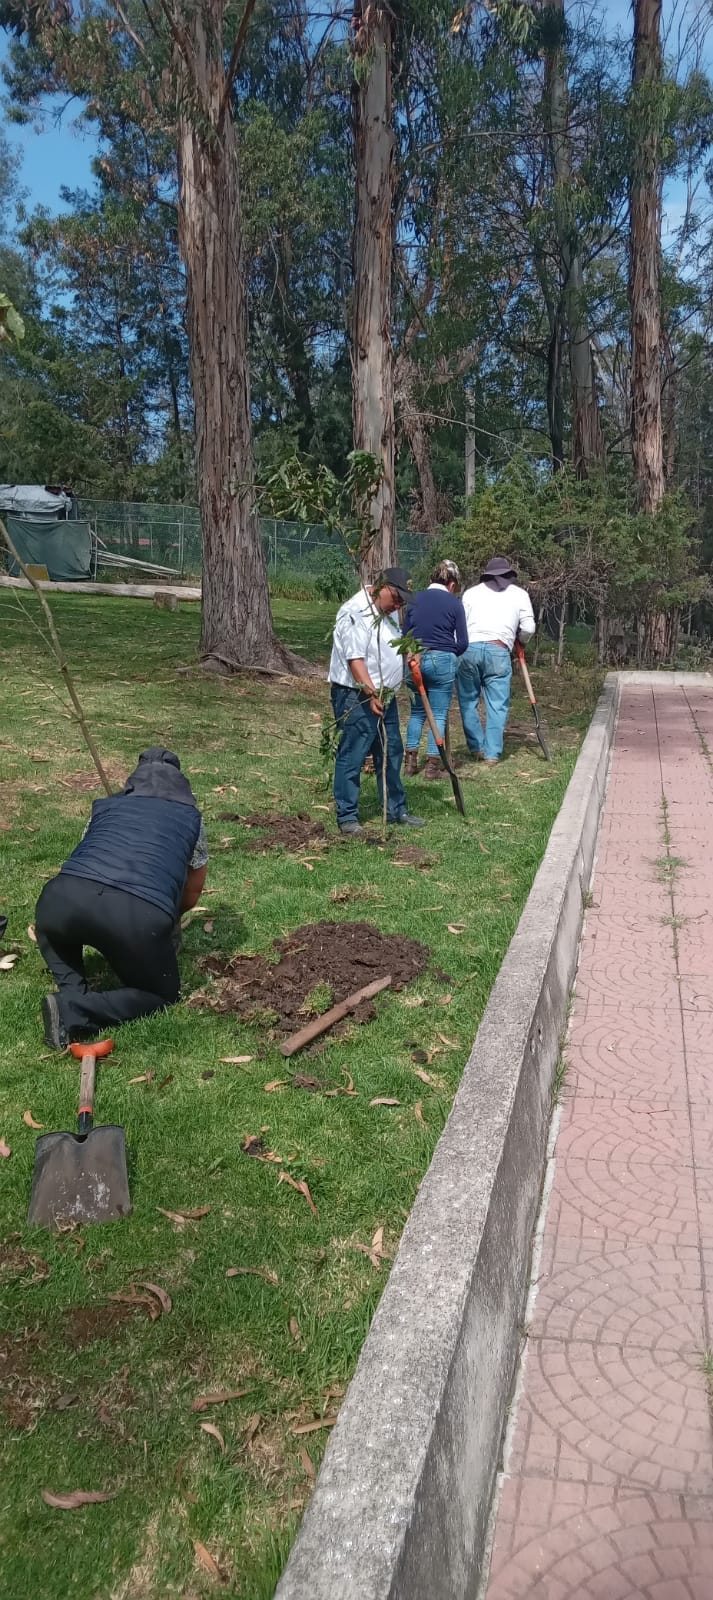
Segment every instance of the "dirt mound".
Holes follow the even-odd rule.
[[[91,793],[95,791],[103,793],[103,786],[95,768],[88,771],[80,771],[59,777],[57,780],[62,787],[78,793]],[[126,768],[115,761],[103,761],[103,765],[109,781],[116,790],[123,788],[128,774]]]
[[[220,813],[219,820],[240,822],[243,826],[261,830],[265,836],[249,842],[246,849],[257,853],[279,848],[294,850],[327,841],[324,825],[306,813],[284,815],[256,813],[243,816],[236,813]]]
[[[412,865],[417,868],[426,869],[430,868],[437,864],[439,858],[417,846],[408,845],[399,847],[395,852],[393,860],[397,865]]]
[[[121,1337],[127,1325],[139,1311],[146,1315],[142,1305],[117,1304],[108,1306],[86,1307],[72,1308],[65,1313],[66,1321],[65,1341],[74,1350],[80,1350],[100,1339],[111,1339]]]
[[[250,1021],[270,1014],[281,1032],[297,1031],[312,1015],[320,1014],[380,976],[391,974],[395,991],[422,974],[431,955],[427,946],[404,936],[383,934],[368,922],[323,922],[299,927],[288,939],[274,942],[279,961],[273,963],[261,955],[252,956],[238,955],[228,959],[215,955],[205,957],[200,966],[216,979],[215,986],[192,995],[188,1004],[207,1007],[221,1013],[233,1012]],[[373,1005],[367,1001],[351,1016],[364,1022],[375,1015]]]

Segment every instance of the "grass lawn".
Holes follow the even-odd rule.
[[[0,1162],[0,1594],[48,1600],[154,1600],[219,1592],[249,1600],[271,1597],[319,1464],[329,1430],[294,1431],[335,1415],[387,1275],[361,1249],[380,1228],[390,1258],[444,1122],[487,997],[539,863],[597,694],[598,675],[585,663],[535,674],[555,757],[548,768],[532,741],[530,712],[518,686],[505,762],[493,771],[463,766],[468,825],[456,815],[448,784],[408,783],[410,807],[428,819],[428,828],[379,848],[337,840],[318,742],[328,692],[324,682],[214,681],[175,672],[196,649],[198,607],[163,614],[143,602],[55,596],[53,606],[100,747],[115,775],[133,766],[139,748],[162,742],[179,752],[204,810],[212,852],[205,906],[184,935],[184,993],[206,983],[196,962],[207,953],[260,952],[301,925],[323,919],[373,921],[384,932],[409,934],[431,947],[431,967],[414,986],[376,1000],[378,1018],[287,1064],[261,1027],[184,1006],[119,1031],[114,1056],[98,1070],[97,1120],[125,1125],[134,1213],[124,1223],[50,1236],[25,1228],[36,1136],[24,1113],[48,1130],[73,1127],[79,1077],[72,1058],[46,1058],[38,1010],[48,979],[27,931],[38,892],[79,838],[93,795],[90,764],[35,629],[36,603],[0,590],[3,708],[0,730],[0,910],[11,918],[4,947],[22,952],[12,971],[0,971],[0,1135],[12,1152]],[[313,811],[330,831],[330,849],[249,854],[247,829],[217,820],[224,811]],[[334,606],[275,602],[281,636],[309,656],[325,659]],[[106,1298],[147,1281],[167,1291],[173,1307],[152,1321],[147,1307]],[[241,1141],[260,1132],[295,1181],[306,1179],[318,1216],[274,1164],[243,1155]],[[69,1512],[43,1503],[42,1490],[111,1492],[113,1500]],[[291,1073],[315,1074],[325,1087],[346,1084],[345,1068],[354,1080],[354,1097],[295,1088]],[[393,853],[408,841],[432,853],[431,868],[396,867]],[[195,1398],[225,1389],[245,1394],[196,1412]],[[160,1211],[211,1208],[199,1219],[176,1224]],[[374,781],[364,780],[364,815],[378,821]],[[380,1096],[399,1105],[370,1106]]]

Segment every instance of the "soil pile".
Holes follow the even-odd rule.
[[[322,922],[298,928],[288,939],[276,941],[274,947],[280,958],[274,963],[262,955],[226,958],[215,955],[205,957],[199,965],[216,980],[214,985],[190,996],[189,1004],[225,1013],[232,1011],[247,1021],[272,1018],[280,1032],[290,1033],[305,1025],[311,1016],[320,1014],[379,977],[391,974],[396,992],[426,969],[430,953],[428,947],[405,936],[384,934],[367,922]],[[375,1015],[373,1004],[367,1000],[352,1015],[351,1020],[366,1021]]]
[[[249,842],[246,847],[250,851],[261,852],[279,848],[290,850],[302,849],[307,845],[322,844],[326,842],[326,832],[322,823],[314,819],[307,813],[285,815],[256,813],[243,816],[236,813],[220,813],[219,820],[240,822],[243,826],[261,830],[263,836]]]

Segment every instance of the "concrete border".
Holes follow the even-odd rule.
[[[532,1238],[544,1170],[553,1075],[566,1025],[569,996],[575,972],[585,893],[589,883],[619,699],[619,677],[609,674],[527,902],[494,986],[447,1123],[418,1195],[329,1445],[311,1502],[276,1594],[276,1600],[469,1600],[476,1594],[507,1408],[518,1357]]]

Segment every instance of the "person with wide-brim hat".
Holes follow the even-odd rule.
[[[517,640],[524,644],[534,635],[536,626],[528,592],[518,584],[516,569],[508,556],[494,556],[482,570],[479,582],[466,590],[463,595],[469,643],[458,664],[456,683],[460,711],[469,751],[476,758],[482,758],[485,765],[494,767],[502,756],[505,728],[509,712],[512,674],[512,651]],[[483,730],[478,710],[481,694],[486,708],[486,722]]]

